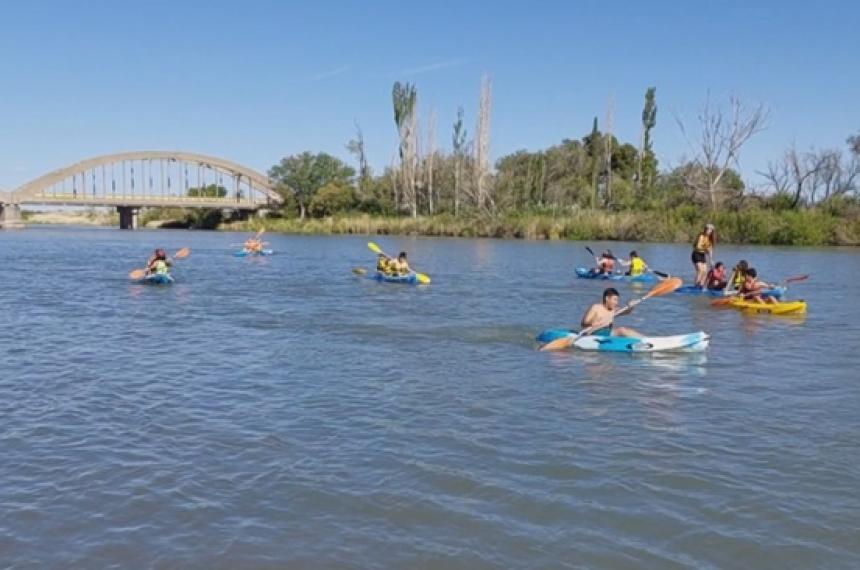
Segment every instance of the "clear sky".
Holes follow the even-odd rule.
[[[128,150],[185,150],[224,157],[264,172],[282,157],[305,150],[325,151],[351,161],[345,147],[357,120],[363,128],[371,164],[378,169],[391,161],[396,145],[390,90],[396,79],[417,84],[421,114],[436,110],[438,145],[448,149],[457,106],[464,105],[470,135],[474,129],[480,77],[485,71],[493,81],[492,154],[494,158],[521,148],[535,150],[588,133],[594,115],[603,120],[609,99],[615,102],[615,132],[624,140],[637,141],[644,89],[657,86],[658,118],[653,138],[661,166],[676,165],[688,149],[673,116],[692,121],[708,92],[717,101],[731,94],[771,107],[770,127],[743,150],[742,171],[749,180],[788,145],[843,148],[846,137],[860,130],[860,2],[646,1],[436,1],[423,3],[359,0],[300,2],[251,0],[238,1],[3,2],[0,20],[0,189],[10,190],[38,175],[88,157]]]

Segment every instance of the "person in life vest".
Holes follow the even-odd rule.
[[[748,262],[746,260],[742,260],[733,268],[733,272],[730,281],[732,289],[739,290],[744,282],[746,274],[749,268]]]
[[[745,275],[744,281],[739,291],[739,296],[744,299],[764,303],[769,303],[773,304],[778,303],[777,299],[771,296],[765,297],[762,295],[762,291],[773,287],[773,285],[760,281],[757,277],[757,271],[753,268],[748,268]]]
[[[707,289],[715,291],[721,291],[725,289],[727,285],[726,272],[725,265],[721,262],[717,262],[711,270],[707,273],[706,284]]]
[[[170,266],[174,263],[171,259],[166,256],[166,251],[160,248],[155,250],[153,254],[146,263],[146,274],[168,274]]]
[[[639,276],[650,270],[648,266],[635,250],[630,252],[628,261],[621,261],[622,265],[630,268],[628,270],[625,274],[629,276]]]
[[[698,234],[694,243],[691,259],[696,272],[695,285],[705,289],[708,265],[713,258],[714,248],[716,243],[715,228],[711,223],[707,224],[702,232]]]
[[[379,254],[377,260],[376,271],[383,274],[389,274],[392,270],[391,265],[391,261],[388,257],[383,254]]]
[[[250,238],[245,241],[243,246],[246,252],[251,253],[255,253],[257,254],[263,252],[263,243],[260,239],[254,238]]]
[[[397,258],[393,260],[391,260],[389,264],[392,268],[392,273],[403,276],[409,274],[411,270],[407,261],[407,256],[406,252],[400,252]]]
[[[615,257],[610,250],[605,250],[600,257],[595,257],[596,267],[591,270],[592,275],[610,275],[614,272],[615,264]]]
[[[596,327],[588,334],[596,336],[617,336],[635,338],[644,337],[638,331],[625,327],[614,327],[614,321],[620,300],[618,291],[611,287],[604,290],[601,303],[594,304],[586,311],[580,323],[582,328]],[[639,301],[633,301],[618,315],[630,313]]]

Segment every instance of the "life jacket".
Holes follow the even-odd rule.
[[[407,262],[401,261],[399,259],[392,261],[391,265],[392,265],[395,272],[404,275],[409,273],[409,267]]]
[[[387,272],[390,264],[388,262],[385,258],[379,258],[377,262],[376,270],[379,272],[383,272],[383,273]]]
[[[740,289],[743,284],[745,278],[743,272],[737,268],[735,268],[732,275],[731,282],[733,288],[737,290]]]
[[[162,260],[156,260],[153,265],[153,273],[160,275],[164,275],[168,274],[168,266],[166,262]]]
[[[711,238],[706,234],[700,233],[697,238],[694,245],[694,251],[701,253],[707,253],[713,246],[713,242]]]
[[[636,276],[641,275],[644,271],[645,262],[639,257],[635,257],[631,259],[630,266],[630,276]]]

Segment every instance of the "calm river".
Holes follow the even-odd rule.
[[[619,322],[657,336],[703,330],[713,335],[705,355],[641,356],[535,352],[532,337],[544,328],[576,324],[587,305],[598,300],[604,284],[573,279],[573,266],[591,262],[581,243],[371,237],[391,254],[406,248],[413,266],[434,279],[427,288],[382,284],[353,275],[351,268],[375,263],[364,238],[267,236],[277,255],[253,260],[230,256],[243,234],[63,228],[0,233],[0,568],[37,568],[860,568],[860,254],[857,249],[718,248],[718,258],[730,263],[745,256],[767,281],[807,272],[813,277],[788,292],[810,302],[805,319],[751,316],[709,307],[708,300],[677,295],[649,300]],[[131,285],[126,277],[157,246],[194,251],[177,265],[173,287]],[[650,266],[691,278],[688,246],[636,245]],[[631,245],[614,243],[613,251],[626,254]],[[619,283],[624,299],[638,290]]]

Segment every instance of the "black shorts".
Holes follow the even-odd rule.
[[[691,258],[693,263],[696,264],[702,263],[702,264],[706,263],[706,253],[697,251],[693,251]]]

